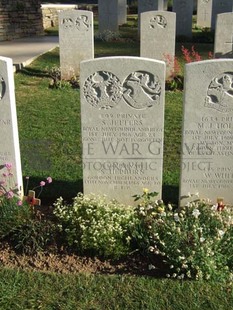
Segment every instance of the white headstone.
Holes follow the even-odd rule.
[[[212,9],[212,0],[198,0],[197,7],[197,25],[201,27],[205,27],[209,28],[211,27]]]
[[[141,13],[145,12],[158,10],[159,0],[138,0],[138,27],[140,31],[140,26],[141,22],[140,19]]]
[[[176,14],[176,35],[179,36],[184,36],[188,38],[192,38],[192,25],[193,5],[193,0],[188,0],[190,1],[184,0],[173,0],[173,10]]]
[[[223,197],[225,203],[233,204],[233,103],[233,60],[210,60],[192,63],[186,65],[185,76],[183,116],[182,165],[180,187],[181,205],[187,200],[183,198],[190,193],[195,195],[198,191],[200,198],[210,199],[215,204],[218,197]]]
[[[101,33],[107,31],[118,32],[118,1],[120,0],[98,0],[98,13],[99,29],[99,33]]]
[[[118,0],[118,25],[121,25],[127,23],[127,0]]]
[[[232,0],[211,0],[213,1],[212,8],[212,12],[211,29],[213,30],[215,29],[217,16],[219,14],[227,12],[232,12]]]
[[[138,0],[138,13],[139,15],[144,12],[156,10],[158,10],[159,1],[160,2],[162,1],[158,0]]]
[[[164,0],[164,8],[162,9],[167,10],[168,10],[168,0]]]
[[[156,10],[162,10],[160,11],[164,10],[165,5],[164,1],[165,2],[164,0],[158,0],[158,9]]]
[[[214,52],[215,59],[216,58],[233,58],[233,13],[223,13],[217,15],[217,19],[215,35]]]
[[[176,14],[171,12],[163,11],[151,11],[149,12],[145,12],[141,14],[140,40],[140,56],[164,61],[169,57],[170,61],[167,67],[166,72],[166,76],[169,77],[173,70],[174,65],[175,47],[175,40]]]
[[[59,36],[60,58],[61,75],[62,79],[68,80],[75,76],[79,76],[80,70],[80,63],[82,60],[93,59],[94,57],[94,46],[93,23],[93,13],[89,11],[83,10],[67,10],[59,12]]]
[[[12,59],[3,57],[0,57],[0,166],[10,163],[12,164],[12,171],[14,180],[13,184],[16,183],[18,188],[21,189],[21,193],[23,196],[23,193],[21,163],[18,132],[17,118],[15,96],[14,80],[13,65]],[[7,185],[12,186],[12,184],[5,184],[7,190],[11,189]]]
[[[135,57],[111,57],[96,59],[92,61],[85,61],[81,63],[81,81],[80,79],[82,136],[83,148],[83,171],[84,193],[106,194],[110,198],[114,198],[125,204],[133,204],[133,195],[142,192],[142,188],[147,188],[151,191],[157,191],[161,198],[162,181],[163,145],[164,111],[165,67],[164,62]]]

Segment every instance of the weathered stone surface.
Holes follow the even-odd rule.
[[[44,29],[50,28],[51,27],[55,27],[59,25],[58,18],[58,12],[62,10],[65,10],[78,9],[78,5],[71,5],[53,4],[42,4],[41,7],[43,19],[43,25]]]
[[[190,1],[184,0],[173,0],[173,10],[176,14],[176,35],[179,36],[184,36],[188,38],[192,38],[192,25],[193,5],[193,0],[188,0]]]
[[[148,12],[141,13],[140,41],[140,56],[164,61],[169,58],[169,62],[166,69],[166,75],[168,78],[173,70],[175,51],[175,40],[176,14],[171,12],[163,11],[152,11]]]
[[[214,52],[215,58],[233,58],[233,13],[223,13],[217,15],[217,19],[215,35]]]
[[[141,14],[144,12],[153,11],[158,10],[159,0],[138,0],[138,27],[140,31],[141,18]]]
[[[126,23],[127,21],[127,0],[118,0],[118,25],[121,25]]]
[[[10,0],[4,1],[2,0],[0,4],[0,26],[2,26],[3,31],[0,32],[0,41],[16,39],[18,38],[36,35],[40,35],[44,34],[43,31],[43,27],[41,7],[41,0],[20,1]]]
[[[197,24],[198,26],[210,28],[211,27],[212,9],[212,1],[214,0],[198,0],[197,5]]]
[[[161,198],[162,182],[163,142],[164,116],[165,63],[164,62],[135,57],[111,57],[96,59],[92,61],[85,61],[81,63],[81,78],[80,82],[83,153],[83,171],[84,193],[91,193],[106,194],[110,198],[114,198],[121,202],[128,204],[133,204],[132,195],[140,193],[145,187],[152,191],[158,191]]]
[[[118,32],[118,1],[120,0],[107,0],[109,1],[103,0],[99,0],[98,3],[98,11],[99,29],[99,33],[100,33],[107,31]]]
[[[12,185],[12,184],[17,183],[19,189],[22,188],[22,179],[21,164],[19,144],[18,130],[16,109],[15,96],[14,82],[13,69],[13,64],[11,59],[9,58],[0,57],[0,166],[4,165],[7,163],[11,163],[13,176],[11,177],[14,181],[10,184],[4,184],[4,185],[8,191]],[[0,179],[2,181],[4,179]]]
[[[212,9],[212,15],[211,26],[212,30],[214,30],[216,26],[217,15],[223,13],[228,12],[232,12],[232,0],[213,0]]]
[[[94,46],[93,23],[93,13],[89,11],[81,10],[66,10],[59,13],[59,36],[60,58],[61,75],[62,79],[68,80],[75,76],[78,76],[80,72],[80,62],[83,60],[94,59]]]
[[[202,61],[186,65],[185,76],[183,128],[182,157],[182,167],[180,185],[180,194],[181,198],[188,195],[188,193],[194,194],[198,192],[201,198],[210,198],[215,204],[218,197],[223,197],[225,203],[233,204],[233,104],[233,60],[216,60]],[[181,206],[185,200],[181,199]]]

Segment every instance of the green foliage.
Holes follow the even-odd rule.
[[[55,224],[48,220],[41,220],[37,218],[32,218],[34,219],[29,219],[21,225],[15,226],[12,227],[12,231],[7,240],[14,249],[18,251],[26,254],[31,255],[35,254],[41,251],[46,251],[51,246],[55,243],[56,231]]]
[[[62,198],[60,198],[54,203],[54,215],[56,216],[61,233],[64,237],[65,241],[71,247],[79,253],[88,253],[101,256],[116,258],[129,253],[130,249],[131,232],[134,228],[135,224],[134,212],[132,207],[127,207],[118,203],[115,201],[108,201],[105,196],[84,195],[80,193],[75,197],[72,205],[65,204]]]
[[[147,245],[148,253],[156,258],[158,256],[162,257],[168,268],[167,276],[180,279],[189,278],[198,280],[205,279],[230,279],[232,276],[232,266],[233,220],[233,211],[232,207],[226,207],[220,211],[217,206],[211,206],[206,203],[201,201],[190,204],[182,209],[174,210],[172,205],[168,204],[167,206],[160,200],[151,201],[151,193],[144,193],[141,198],[142,201],[136,209],[137,215],[141,221],[139,227],[143,227],[144,235],[139,237],[139,245]]]
[[[32,217],[32,212],[29,206],[21,201],[21,193],[19,189],[14,182],[14,176],[12,172],[12,164],[8,163],[0,166],[0,170],[2,170],[2,178],[0,181],[0,240],[7,237],[11,233],[14,228],[19,226],[26,222]]]
[[[19,227],[25,224],[29,220],[30,220],[32,216],[32,212],[28,204],[24,203],[20,206],[17,204],[18,200],[17,198],[13,197],[12,199],[8,199],[5,197],[0,199],[0,239],[6,238],[12,231],[15,227]]]
[[[20,270],[16,270],[0,268],[0,309],[9,310],[15,309],[32,310],[71,310],[75,309],[90,310],[121,310],[125,309],[130,310],[153,310],[157,309],[162,310],[211,310],[226,310],[232,308],[233,300],[233,293],[231,288],[228,283],[197,281],[173,281],[166,279],[158,279],[150,277],[125,275],[77,274],[79,275],[35,272],[27,272]]]
[[[120,38],[120,34],[118,32],[114,32],[109,30],[106,30],[102,32],[95,35],[95,40],[99,40],[105,42],[109,42],[118,40]]]
[[[71,88],[78,88],[79,86],[79,77],[74,75],[70,80],[62,80],[61,77],[61,71],[59,67],[54,66],[54,67],[46,69],[48,70],[48,74],[51,78],[50,85],[49,83],[50,88],[62,89]]]

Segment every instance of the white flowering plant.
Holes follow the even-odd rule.
[[[176,209],[170,204],[166,205],[161,201],[148,199],[150,193],[144,190],[144,194],[141,198],[141,202],[135,210],[140,218],[141,224],[144,228],[145,244],[147,244],[147,250],[149,255],[155,262],[157,257],[162,258],[167,271],[167,277],[182,279],[187,278],[199,280],[202,279],[219,279],[228,277],[232,278],[233,266],[233,208],[229,206],[220,207],[217,205],[212,206],[205,202],[200,201],[190,204],[184,208]]]
[[[92,194],[90,195],[84,195],[80,192],[74,199],[72,204],[66,204],[61,196],[54,204],[54,214],[58,223],[58,227],[65,240],[62,241],[78,253],[95,255],[114,258],[118,258],[130,252],[132,230],[134,230],[136,220],[133,207],[123,205],[113,200],[109,201],[106,197]]]

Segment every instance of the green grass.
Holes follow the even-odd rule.
[[[59,89],[48,88],[51,80],[47,73],[54,67],[59,67],[59,49],[57,48],[41,56],[30,65],[15,75],[17,107],[23,176],[31,176],[30,188],[34,187],[42,179],[51,174],[54,180],[49,189],[45,188],[42,197],[44,203],[53,203],[57,197],[62,196],[69,201],[76,195],[78,191],[82,191],[82,176],[80,118],[80,109],[79,90],[66,87]],[[182,92],[166,92],[165,121],[165,130],[163,188],[163,199],[167,202],[177,203],[179,179],[182,112]],[[112,42],[95,41],[95,57],[118,56],[139,56],[140,45],[134,16],[129,16],[127,25],[120,26],[120,39]],[[213,50],[213,44],[207,43],[197,43],[194,48],[204,59],[208,59],[208,52]],[[184,62],[181,51],[182,44],[191,51],[193,43],[187,42],[176,43],[176,55],[183,66]],[[57,29],[47,31],[57,35]],[[129,44],[124,41],[130,40]]]
[[[232,290],[226,285],[222,285],[215,283],[192,282],[188,281],[182,282],[165,279],[158,279],[125,275],[113,275],[109,276],[103,275],[62,275],[17,271],[5,269],[0,270],[0,310],[31,310],[35,309],[48,310],[67,310],[71,309],[90,310],[96,310],[105,309],[114,310],[147,309],[172,310],[176,309],[181,310],[205,310],[209,309],[214,310],[224,310],[231,309],[233,301],[233,297]]]
[[[49,188],[50,191],[42,193],[45,199],[50,198],[50,201],[54,200],[61,195],[68,200],[75,196],[77,192],[82,190],[81,136],[80,129],[80,111],[79,90],[70,88],[56,89],[49,88],[50,79],[46,72],[47,68],[59,65],[58,49],[39,57],[33,64],[15,75],[17,108],[19,132],[23,172],[24,176],[31,176],[31,181],[30,186],[33,187],[43,178],[49,175],[53,177],[54,181]],[[182,92],[166,92],[165,136],[164,175],[164,191],[169,195],[164,198],[169,201],[177,199],[178,191],[179,167],[180,156],[179,152],[181,137]],[[99,55],[102,50],[102,46],[101,49],[96,48]],[[124,45],[120,44],[120,52]],[[109,47],[108,42],[105,46]]]
[[[26,310],[41,309],[45,310],[78,309],[82,310],[115,309],[125,309],[194,310],[204,309],[219,310],[227,310],[232,308],[233,300],[232,287],[222,283],[208,282],[183,281],[124,275],[63,275],[28,272],[0,268],[0,310],[21,309]],[[80,127],[80,109],[79,90],[70,88],[56,89],[49,88],[50,79],[47,70],[59,65],[59,51],[56,49],[40,57],[29,66],[15,75],[17,107],[23,173],[24,177],[30,175],[30,188],[49,175],[53,177],[54,182],[42,192],[42,203],[52,203],[57,197],[62,196],[67,200],[71,200],[82,188],[81,138]],[[165,121],[163,191],[164,201],[176,202],[178,197],[182,112],[182,92],[166,92]],[[95,56],[130,55],[139,56],[139,44],[137,40],[133,40],[129,45],[121,41],[112,43],[102,42],[95,42]],[[205,59],[213,44],[198,44],[196,49]],[[180,48],[182,44],[190,48],[192,43],[177,43],[177,56],[181,57]],[[131,27],[122,27],[122,37],[130,33]],[[132,26],[131,38],[135,38],[135,30]]]

